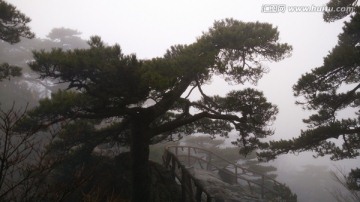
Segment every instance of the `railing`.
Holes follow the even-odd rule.
[[[170,150],[170,147],[166,147],[164,152],[163,159],[163,160],[165,167],[170,169],[174,179],[176,179],[180,181],[182,189],[182,197],[183,201],[189,201],[194,202],[192,201],[201,202],[204,194],[205,199],[207,202],[211,202],[213,197],[212,196],[201,184],[196,178],[194,178],[190,172],[185,166],[179,159],[177,155],[178,153],[178,147],[173,147],[176,148],[176,153],[172,153]],[[190,153],[188,153],[188,156],[190,156]]]
[[[163,159],[164,165],[172,171],[173,177],[181,182],[183,201],[192,201],[196,202],[205,201],[210,202],[215,196],[208,190],[206,186],[192,174],[189,168],[200,169],[210,171],[219,175],[222,179],[224,181],[228,183],[242,188],[242,195],[248,199],[250,198],[254,201],[263,201],[263,199],[267,199],[271,196],[272,200],[277,201],[286,201],[277,190],[279,188],[284,187],[284,185],[267,176],[240,166],[212,152],[202,148],[187,146],[169,146],[165,148]]]

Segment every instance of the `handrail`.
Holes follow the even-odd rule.
[[[201,198],[202,193],[205,193],[207,200],[207,202],[211,202],[212,201],[212,197],[210,193],[205,189],[204,189],[199,181],[193,177],[190,176],[192,176],[188,169],[185,168],[185,167],[177,157],[176,155],[167,150],[166,149],[163,157],[163,161],[166,168],[170,168],[172,171],[173,177],[178,179],[181,183],[182,187],[182,193],[183,201],[191,201],[191,202],[195,201],[198,202],[202,201]],[[188,176],[192,180],[196,187],[196,195],[194,196],[191,184],[188,188],[192,190],[190,191],[185,188],[185,176]],[[178,174],[175,172],[176,168],[177,168],[181,170],[181,174]],[[191,196],[187,197],[186,197],[186,193]],[[185,198],[190,198],[187,200]],[[171,164],[169,163],[172,162]]]
[[[263,185],[255,181],[247,179],[248,178],[243,177],[240,175],[239,175],[236,176],[235,173],[233,174],[238,178],[242,179],[251,183],[259,186],[263,186]],[[209,163],[209,162],[201,158],[193,156],[190,156],[190,158],[193,158],[200,161],[205,161],[203,162]],[[260,177],[262,177],[267,178],[276,183],[280,184],[280,183],[273,179],[268,177],[269,176],[264,175],[260,175]],[[265,186],[264,187],[264,188],[271,192],[276,193],[276,192],[270,189]],[[221,170],[221,168],[215,165],[211,165],[214,166],[216,168],[218,169],[216,170]],[[242,168],[241,166],[237,166],[240,168],[240,167]],[[178,156],[181,157],[185,157],[183,156]],[[249,171],[248,168],[247,170]]]
[[[234,163],[217,154],[203,148],[196,147],[192,146],[184,146],[170,145],[165,147],[165,150],[169,150],[171,148],[188,148],[192,149],[206,151],[204,152],[209,153],[213,156],[215,156],[221,160],[222,160],[228,164],[229,165],[234,165],[232,166],[242,169],[240,170],[248,171],[248,172],[256,174],[260,176],[265,176],[263,177],[274,182],[278,184],[282,184],[281,183],[268,176],[263,174],[256,171],[251,170],[247,168],[245,168]],[[209,163],[211,163],[210,161]]]
[[[265,197],[265,192],[271,192],[275,194],[281,194],[265,185],[265,181],[270,182],[275,185],[279,185],[282,186],[282,184],[270,177],[260,173],[243,167],[235,163],[231,162],[224,158],[208,150],[201,148],[190,146],[176,146],[166,146],[163,160],[166,167],[169,167],[171,159],[172,158],[172,163],[176,162],[181,170],[185,169],[186,174],[191,175],[184,165],[185,161],[180,161],[179,157],[187,157],[187,163],[190,167],[191,163],[191,159],[197,160],[201,166],[200,161],[207,163],[207,169],[212,168],[212,167],[219,171],[224,169],[229,172],[229,174],[235,177],[235,183],[238,183],[238,178],[247,182],[252,194],[252,189],[251,184],[260,187],[261,191],[261,198],[264,199]],[[212,199],[211,193],[208,193],[204,187],[201,187],[201,184],[193,176],[192,179],[195,185],[199,189],[204,192],[208,199]],[[225,167],[221,168],[213,163],[214,159],[218,159],[227,165]],[[191,150],[193,150],[193,153],[196,154],[202,153],[207,154],[207,159],[202,158],[198,156],[192,155]],[[259,177],[261,180],[261,182],[257,182],[253,180],[247,179],[244,175],[251,177]],[[172,165],[172,169],[175,175],[175,166],[177,165]],[[183,176],[176,176],[180,182]],[[229,166],[233,166],[233,171],[228,169]],[[183,152],[179,152],[180,149]]]

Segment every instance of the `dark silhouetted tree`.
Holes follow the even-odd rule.
[[[45,150],[43,149],[44,139],[43,140],[34,135],[37,131],[29,131],[23,132],[17,130],[17,128],[21,122],[26,116],[26,109],[16,109],[14,104],[11,109],[4,111],[0,108],[0,187],[0,201],[32,201],[37,195],[37,190],[39,187],[40,175],[46,166],[42,166],[45,155]]]
[[[66,121],[70,121],[72,129],[63,128],[64,133],[56,144],[50,145],[50,148],[58,148],[59,156],[76,156],[80,160],[92,154],[94,148],[103,143],[116,143],[130,146],[132,161],[132,201],[151,201],[151,192],[149,172],[149,145],[170,137],[174,134],[190,134],[196,132],[217,133],[225,135],[232,130],[238,131],[239,137],[237,143],[241,148],[241,152],[247,153],[262,146],[260,139],[273,134],[272,129],[268,127],[278,111],[277,107],[268,102],[262,92],[249,88],[228,92],[224,97],[207,95],[202,86],[210,82],[215,75],[222,75],[228,82],[240,84],[255,84],[267,70],[262,65],[261,61],[278,61],[290,55],[291,45],[278,43],[279,33],[272,25],[265,23],[246,23],[231,19],[215,21],[213,26],[192,44],[171,46],[164,56],[146,60],[138,60],[135,55],[123,55],[119,45],[106,46],[99,37],[92,37],[89,43],[91,49],[78,49],[67,51],[54,48],[51,52],[41,51],[34,51],[34,61],[30,63],[31,68],[39,73],[41,78],[53,78],[63,82],[68,82],[68,90],[55,93],[51,98],[40,101],[40,105],[29,113],[30,118],[23,126],[33,127]],[[193,102],[189,97],[196,91],[200,93],[201,99]]]
[[[9,4],[2,0],[0,0],[0,39],[11,44],[18,43],[21,39],[21,37],[28,38],[33,38],[35,33],[32,33],[27,25],[31,20],[18,10],[13,5]],[[9,65],[8,63],[0,64],[0,81],[5,78],[7,78],[10,76],[21,76],[21,70],[18,66]]]
[[[358,2],[358,0],[330,0],[326,5],[328,8],[328,10],[323,13],[323,17],[324,21],[328,22],[332,22],[343,18],[354,12],[354,8],[355,8]]]
[[[339,185],[346,190],[346,192],[339,190],[334,190],[332,193],[333,197],[338,201],[355,202],[360,201],[360,168],[355,168],[357,169],[352,169],[350,173],[348,175],[344,172],[338,168],[337,172],[332,171],[331,174],[333,178]]]
[[[30,109],[37,104],[40,98],[44,98],[51,95],[51,92],[63,87],[64,85],[52,85],[57,82],[49,79],[43,80],[39,80],[37,74],[28,67],[27,62],[33,60],[32,51],[42,49],[50,51],[53,47],[62,48],[66,50],[77,48],[89,48],[87,41],[82,39],[77,35],[71,35],[71,33],[80,33],[77,31],[65,28],[54,28],[50,33],[57,32],[59,38],[64,38],[67,40],[62,40],[37,38],[29,39],[24,38],[18,43],[14,44],[4,43],[6,42],[0,43],[0,61],[16,66],[21,67],[21,72],[23,76],[15,77],[10,80],[6,79],[0,82],[0,95],[1,93],[0,101],[2,109],[5,110],[12,107],[14,100],[16,100],[16,107],[25,107],[27,104]]]
[[[324,59],[322,66],[315,68],[310,72],[303,75],[293,87],[295,96],[303,99],[296,103],[300,105],[307,110],[317,111],[303,122],[308,125],[308,129],[301,132],[300,136],[289,140],[283,140],[270,142],[268,150],[260,153],[260,158],[271,159],[276,158],[277,155],[292,152],[314,151],[317,156],[321,156],[330,155],[331,160],[351,159],[358,158],[360,153],[360,112],[359,108],[360,104],[360,10],[357,6],[349,22],[345,22],[342,33],[338,37],[338,43]],[[353,180],[359,182],[359,175],[348,175],[355,178]],[[331,1],[330,3],[336,2],[343,4],[339,1]],[[343,113],[340,117],[339,113]]]
[[[20,42],[13,44],[5,42],[0,42],[1,49],[0,56],[0,61],[8,62],[0,67],[8,67],[8,63],[16,65],[13,69],[7,68],[8,71],[19,70],[18,74],[7,74],[7,76],[19,76],[11,79],[0,82],[0,101],[1,105],[0,110],[0,201],[42,201],[50,198],[47,192],[51,191],[47,185],[49,179],[48,174],[52,169],[46,154],[45,145],[51,143],[51,133],[44,133],[37,130],[21,130],[20,124],[26,116],[27,109],[35,106],[41,97],[46,97],[45,91],[50,91],[59,88],[59,84],[55,87],[50,86],[53,81],[47,80],[39,81],[27,65],[26,62],[33,59],[31,51],[34,49],[43,49],[50,50],[54,47],[62,47],[65,42],[46,39],[29,39],[23,38]],[[62,36],[68,39],[66,49],[77,47],[85,48],[88,47],[85,40],[71,36]],[[66,194],[66,189],[62,190],[58,189],[56,194]],[[23,66],[22,70],[16,66]],[[56,30],[62,31],[62,28]],[[20,76],[20,70],[23,74]]]
[[[0,64],[0,83],[3,79],[8,78],[12,77],[11,76],[15,77],[16,76],[21,76],[21,68],[20,68],[16,66],[10,65],[7,63],[2,63],[4,64]]]
[[[32,20],[26,16],[18,10],[12,5],[2,0],[0,0],[0,39],[7,42],[12,43],[10,44],[16,43],[20,41],[21,37],[28,38],[33,38],[35,34],[31,32],[29,27],[26,25]]]

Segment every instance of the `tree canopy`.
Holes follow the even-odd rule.
[[[116,143],[130,146],[133,164],[133,201],[147,201],[150,193],[148,167],[149,145],[176,135],[200,132],[225,135],[232,130],[238,131],[239,138],[236,144],[242,147],[242,152],[247,153],[262,146],[260,139],[273,134],[273,130],[267,126],[274,120],[278,110],[276,106],[268,102],[262,92],[249,87],[231,91],[225,96],[208,96],[202,88],[204,84],[209,83],[214,75],[221,75],[230,82],[240,84],[250,83],[255,84],[267,70],[262,65],[261,61],[278,61],[290,55],[292,47],[285,43],[279,43],[279,32],[269,23],[247,23],[231,19],[215,21],[213,26],[193,43],[188,45],[176,45],[167,50],[164,56],[146,60],[139,59],[133,54],[125,55],[119,45],[107,46],[97,35],[89,40],[90,49],[65,50],[56,48],[49,52],[43,50],[34,52],[34,61],[29,64],[34,71],[38,72],[41,78],[52,78],[64,83],[68,83],[68,90],[55,93],[49,98],[41,101],[39,106],[30,112],[28,121],[22,127],[42,127],[61,122],[66,123],[57,142],[50,147],[56,153],[61,152],[66,156],[89,156],[95,147],[103,143]],[[189,97],[195,91],[200,92],[202,98],[193,102]]]
[[[8,78],[11,76],[21,76],[21,68],[20,68],[16,66],[10,65],[8,63],[4,63],[0,65],[0,83],[3,79]]]
[[[294,95],[299,98],[297,104],[303,106],[304,109],[317,112],[302,121],[308,125],[308,129],[301,131],[300,136],[289,140],[272,141],[267,145],[267,149],[260,152],[260,158],[269,160],[274,158],[278,155],[290,152],[295,153],[305,151],[311,151],[315,152],[316,156],[322,156],[329,155],[331,160],[353,159],[359,157],[360,153],[360,79],[360,11],[359,7],[355,7],[349,22],[345,22],[342,33],[338,37],[338,43],[323,60],[323,65],[312,69],[311,72],[304,74],[293,87]],[[354,181],[359,182],[359,169],[354,169],[350,173],[347,179],[347,188],[360,190],[354,185]],[[347,5],[358,1],[332,1],[328,4]],[[332,16],[334,19],[344,17],[344,13],[338,16]]]
[[[303,75],[293,87],[294,95],[304,99],[297,102],[297,104],[302,105],[305,109],[318,111],[303,121],[309,125],[309,129],[301,132],[300,137],[287,141],[271,142],[270,147],[273,152],[268,153],[267,158],[273,158],[278,154],[285,153],[289,151],[296,152],[310,150],[315,151],[320,156],[331,155],[331,159],[336,160],[347,158],[354,158],[359,156],[360,128],[359,100],[360,96],[360,76],[359,60],[360,52],[359,46],[360,40],[360,15],[358,8],[355,13],[351,18],[350,22],[346,22],[342,33],[340,34],[338,43],[324,59],[323,66],[315,68],[310,72]],[[344,140],[342,146],[340,146],[331,141],[332,138]],[[344,118],[338,114],[347,109],[348,117]]]
[[[37,104],[40,98],[43,98],[51,95],[51,92],[55,92],[58,88],[63,88],[64,85],[54,85],[52,79],[39,80],[37,73],[33,72],[27,64],[27,62],[33,60],[32,51],[43,49],[49,51],[55,47],[67,49],[82,48],[89,48],[87,41],[77,36],[69,35],[61,30],[71,30],[66,28],[55,28],[49,33],[58,32],[58,36],[67,40],[55,40],[43,38],[36,38],[30,39],[24,38],[19,42],[15,44],[5,43],[7,42],[0,43],[0,61],[5,63],[0,68],[4,68],[4,70],[0,70],[0,78],[3,78],[0,84],[0,92],[1,96],[0,101],[2,110],[10,109],[16,100],[16,107],[25,107],[27,104],[30,109]],[[9,77],[9,74],[5,71],[18,71],[11,74],[16,75],[19,77]],[[73,32],[77,32],[74,29]],[[8,66],[14,66],[12,68]]]
[[[332,22],[341,19],[350,14],[354,11],[354,10],[350,8],[354,8],[357,4],[358,0],[330,0],[326,5],[329,9],[330,10],[326,10],[323,14],[323,17],[324,21],[328,22]]]
[[[12,5],[2,0],[0,0],[0,39],[7,42],[12,44],[14,43],[18,43],[21,39],[21,37],[28,38],[33,38],[35,34],[31,32],[30,29],[27,24],[31,21],[31,19],[23,14]]]
[[[79,38],[67,35],[62,30],[68,31],[71,29],[58,28],[53,30],[59,31],[59,37],[66,38],[67,41],[62,41],[36,38],[32,39],[23,38],[20,42],[13,44],[2,42],[0,48],[0,61],[23,67],[21,70],[23,76],[13,78],[0,82],[0,101],[1,105],[0,110],[0,144],[1,148],[0,153],[0,201],[44,201],[44,199],[54,201],[60,198],[61,194],[67,193],[67,190],[72,188],[70,183],[64,188],[55,183],[48,174],[51,170],[49,164],[42,162],[46,160],[46,149],[44,145],[52,140],[52,136],[50,130],[45,133],[37,131],[18,131],[17,128],[26,115],[27,110],[38,104],[39,99],[50,96],[49,91],[54,91],[62,87],[62,85],[53,85],[51,79],[41,80],[37,79],[38,75],[31,71],[26,62],[32,60],[32,50],[37,49],[41,49],[50,50],[54,47],[64,47],[68,49],[75,47],[82,48],[88,48],[86,41]],[[51,198],[58,193],[58,198]],[[79,191],[83,187],[78,186]],[[50,183],[46,184],[43,179]],[[58,189],[51,189],[54,187]]]
[[[7,42],[11,44],[18,43],[21,39],[21,37],[28,38],[33,38],[35,33],[32,33],[27,25],[31,20],[18,10],[13,5],[9,4],[2,0],[0,0],[0,40]],[[9,65],[8,63],[0,64],[0,81],[11,76],[21,76],[21,68],[13,65]]]

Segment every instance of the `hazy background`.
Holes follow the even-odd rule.
[[[328,0],[282,1],[259,0],[255,1],[215,0],[200,0],[196,1],[184,0],[180,1],[158,0],[153,1],[139,0],[128,1],[110,0],[7,0],[32,19],[30,26],[32,30],[38,37],[45,38],[52,28],[61,27],[75,29],[82,32],[82,38],[87,39],[93,35],[98,35],[109,44],[119,43],[126,54],[135,52],[139,58],[150,58],[163,55],[166,49],[175,44],[187,44],[192,42],[212,25],[214,21],[230,17],[247,22],[251,21],[270,22],[280,30],[280,41],[291,44],[294,49],[291,57],[277,63],[268,63],[269,73],[262,78],[257,87],[264,91],[266,97],[273,103],[278,105],[280,112],[273,126],[276,131],[272,139],[291,138],[299,135],[300,129],[305,128],[301,120],[310,114],[294,104],[295,100],[293,96],[292,87],[302,74],[315,67],[322,65],[323,58],[337,44],[337,35],[342,31],[343,21],[349,18],[331,23],[324,23],[321,12],[273,13],[261,13],[263,4],[284,4],[288,6],[323,6]],[[352,167],[360,166],[359,160],[351,160],[332,162],[327,158],[313,159],[310,153],[295,155],[284,155],[272,163],[278,167],[279,180],[288,184],[295,192],[299,193],[299,201],[327,201],[331,200],[329,192],[332,188],[328,183],[328,175],[324,175],[315,172],[303,174],[310,168],[304,165],[317,165],[315,170],[326,171],[338,167],[347,171]],[[220,79],[214,79],[213,83],[204,90],[209,94],[224,94],[231,88],[239,88],[239,86],[230,86]],[[323,198],[315,198],[321,191],[325,192]],[[308,176],[309,181],[300,184],[300,180],[304,180]]]

